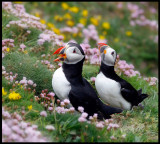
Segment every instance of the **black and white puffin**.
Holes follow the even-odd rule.
[[[115,73],[114,68],[115,63],[117,55],[115,50],[113,49],[108,45],[103,43],[99,43],[98,46],[99,49],[101,54],[101,62],[100,71],[96,78],[95,83],[96,89],[100,97],[104,102],[109,104],[111,106],[123,109],[124,110],[131,110],[133,106],[136,106],[144,100],[144,99],[149,96],[146,94],[142,94],[142,89],[138,90],[138,91],[129,83],[123,79],[121,78]]]
[[[56,59],[53,61],[64,61],[61,67],[56,70],[53,75],[52,83],[53,89],[57,96],[62,100],[66,98],[68,98],[70,101],[73,107],[78,111],[78,106],[82,106],[84,108],[84,112],[88,112],[88,117],[93,115],[94,113],[98,113],[98,117],[99,119],[106,118],[104,119],[110,118],[112,114],[116,113],[120,113],[123,111],[120,109],[111,107],[104,104],[98,97],[95,91],[88,81],[82,77],[82,73],[83,63],[85,59],[85,55],[83,50],[81,46],[79,44],[69,42],[71,43],[67,43],[65,47],[62,47],[58,49],[53,53],[56,54],[60,54],[60,56]]]

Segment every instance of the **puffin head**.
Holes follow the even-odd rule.
[[[56,54],[60,54],[58,58],[53,61],[63,61],[67,64],[75,64],[83,60],[84,61],[85,56],[84,52],[82,48],[79,44],[71,42],[70,42],[65,45],[65,46],[58,49],[53,53],[53,55]]]
[[[98,48],[100,51],[101,57],[101,61],[105,64],[109,66],[114,66],[115,64],[116,59],[117,55],[116,51],[109,46],[109,45],[102,43],[98,43]]]

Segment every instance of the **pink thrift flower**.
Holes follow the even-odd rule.
[[[82,106],[79,106],[78,109],[81,113],[85,110],[84,109]]]
[[[130,72],[128,70],[123,73],[128,76],[130,75]]]
[[[65,106],[64,102],[62,102],[60,103],[61,107],[64,107]]]
[[[86,118],[88,115],[86,112],[84,112],[81,114],[81,118],[82,117]]]
[[[63,101],[65,104],[69,104],[71,102],[67,99],[66,99]]]
[[[103,124],[99,122],[99,123],[96,124],[96,127],[101,129],[102,128],[105,126]]]
[[[21,48],[23,49],[27,47],[23,44],[21,44],[20,47]]]
[[[33,87],[36,87],[37,86],[35,82],[33,85]]]
[[[47,96],[54,97],[55,95],[55,93],[51,92],[48,94],[47,95]]]
[[[58,63],[58,66],[61,67],[62,65],[62,63]]]
[[[93,82],[95,82],[96,78],[95,77],[91,77],[90,80]]]
[[[89,116],[89,120],[93,120],[93,117],[91,116]]]
[[[46,111],[42,111],[41,113],[40,111],[40,115],[44,117],[47,117],[47,112]]]
[[[98,114],[96,112],[93,116],[93,118],[97,118]]]
[[[49,107],[48,109],[49,111],[53,111],[53,107]]]
[[[80,122],[85,122],[86,120],[87,119],[83,117],[79,117],[78,120]]]
[[[33,85],[33,81],[32,80],[28,80],[28,84],[31,85]]]
[[[69,111],[72,112],[76,111],[75,110],[75,108],[74,107],[70,107]]]
[[[43,39],[39,39],[37,43],[39,44],[37,45],[44,45],[42,44],[46,41]]]
[[[117,139],[113,136],[109,137],[113,140]]]

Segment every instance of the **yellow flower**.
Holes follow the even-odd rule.
[[[21,95],[19,93],[15,93],[14,91],[9,94],[9,99],[12,100],[17,100],[21,99]]]
[[[7,93],[4,89],[4,87],[2,87],[2,95],[6,95]]]
[[[22,4],[22,2],[18,1],[19,2],[13,2],[17,4]]]
[[[36,17],[40,17],[40,15],[37,11],[35,14]]]
[[[58,15],[55,15],[54,18],[56,21],[62,21],[63,19],[64,18]]]
[[[100,16],[102,15],[98,15],[97,17],[98,18],[96,19],[100,21],[102,17]]]
[[[10,50],[10,48],[7,48],[6,51],[9,52]]]
[[[64,37],[63,40],[66,40],[66,36],[64,34],[60,34]]]
[[[23,52],[26,54],[29,52],[26,50]]]
[[[82,34],[80,31],[78,34],[81,38]]]
[[[102,35],[101,35],[98,37],[102,40],[104,40],[106,38]]]
[[[72,37],[77,37],[79,35],[76,33],[71,34],[74,36]]]
[[[67,10],[69,8],[68,4],[63,2],[61,5],[64,10]]]
[[[49,22],[48,24],[47,22],[47,26],[50,28],[54,28],[55,27],[54,24],[53,24]]]
[[[59,35],[60,34],[60,30],[56,28],[51,29],[57,34]]]
[[[72,7],[68,9],[71,10],[69,11],[76,13],[79,11],[79,8],[75,6]]]
[[[69,20],[65,23],[69,26],[72,27],[74,24],[75,23],[71,20]]]
[[[47,22],[43,19],[40,19],[40,21],[43,25],[44,24]]]
[[[106,29],[110,29],[110,23],[106,22],[103,22],[102,25],[103,28]]]
[[[28,109],[31,110],[32,110],[32,105],[28,106]]]
[[[91,23],[96,26],[99,24],[97,19],[93,17],[91,17],[90,20]]]
[[[129,36],[133,35],[132,34],[132,32],[130,31],[126,31],[126,35]]]
[[[119,38],[115,38],[114,41],[115,42],[119,42]]]
[[[82,13],[83,16],[86,17],[88,16],[88,11],[87,10],[83,10]]]
[[[64,16],[63,15],[64,19],[72,19],[72,16],[68,13],[67,12]]]
[[[78,21],[85,26],[87,21],[87,19],[86,18],[82,18]]]

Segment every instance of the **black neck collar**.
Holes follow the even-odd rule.
[[[62,67],[63,69],[63,71],[67,79],[70,83],[75,85],[79,83],[80,82],[82,82],[82,71],[84,59],[81,60],[81,61],[75,64],[69,64],[63,63]]]
[[[118,81],[122,80],[121,79],[115,72],[114,70],[114,66],[109,66],[105,64],[102,62],[101,61],[100,71],[108,78]]]

